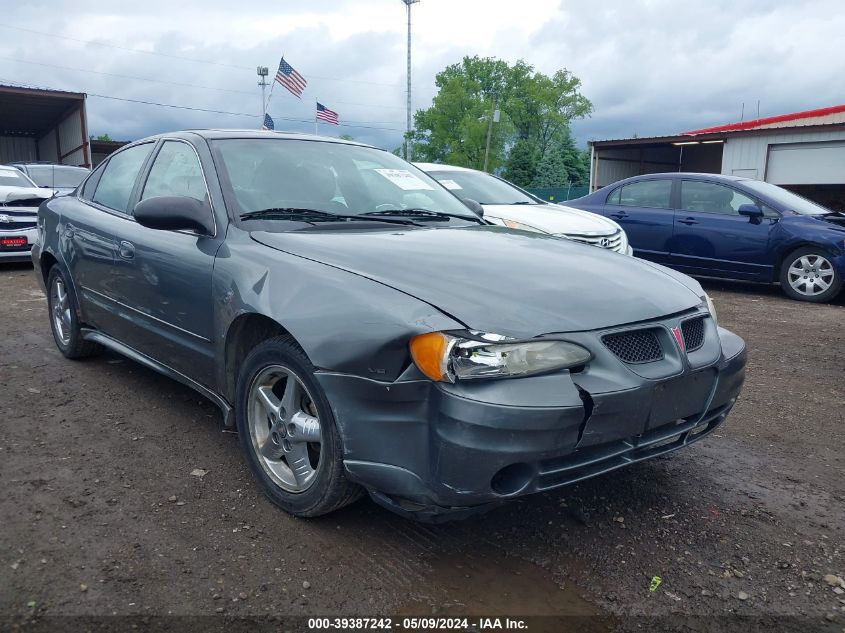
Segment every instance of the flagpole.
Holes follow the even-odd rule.
[[[265,106],[265,114],[269,109],[270,101],[271,101],[275,84],[278,83],[275,79],[275,73],[274,75],[274,79],[271,83],[271,89],[267,98],[267,100]],[[282,57],[282,61],[284,59],[283,55]],[[262,123],[263,125],[263,120]]]
[[[315,97],[315,109],[314,113],[315,119],[315,135],[318,135],[318,128],[317,109],[317,105],[318,101]]]

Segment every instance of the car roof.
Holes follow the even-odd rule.
[[[427,172],[444,171],[454,171],[475,172],[476,170],[469,168],[436,163],[414,162],[413,164],[422,170]]]
[[[625,182],[646,179],[673,178],[682,178],[703,179],[716,181],[735,182],[749,180],[749,178],[729,175],[711,173],[695,172],[660,172],[654,173],[642,174],[624,179],[612,184],[614,185]]]
[[[226,139],[265,139],[270,138],[275,139],[304,140],[336,143],[381,149],[368,144],[340,138],[305,133],[247,129],[187,129],[179,131],[154,135],[138,141],[153,140],[161,138],[183,138],[193,135],[209,140]]]
[[[17,161],[8,165],[14,168],[18,166],[45,166],[60,167],[64,168],[88,170],[86,167],[56,163],[49,161],[22,161],[24,162]]]

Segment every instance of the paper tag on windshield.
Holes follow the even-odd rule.
[[[439,181],[442,185],[448,189],[453,190],[458,190],[463,188],[457,183],[453,180],[448,179],[444,179]]]
[[[422,180],[412,173],[406,170],[396,169],[383,169],[374,170],[400,188],[404,190],[433,190],[432,186]]]

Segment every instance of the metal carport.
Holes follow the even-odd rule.
[[[45,161],[79,166],[90,167],[90,156],[87,130],[86,97],[84,93],[79,93],[0,85],[0,163],[19,161]]]

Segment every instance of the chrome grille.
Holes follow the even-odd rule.
[[[8,222],[0,222],[0,233],[14,231],[24,230],[32,228],[36,226],[36,221],[13,220]]]
[[[685,347],[687,352],[692,352],[702,347],[704,342],[704,316],[687,320],[682,322],[681,326]]]
[[[31,228],[36,226],[37,216],[31,211],[22,212],[20,211],[14,211],[4,208],[0,204],[0,232],[7,231],[16,231]]]
[[[43,201],[44,203],[44,198],[29,198],[27,199],[15,200],[4,203],[0,203],[0,208],[38,208]]]
[[[606,347],[625,363],[632,364],[639,364],[657,361],[663,358],[663,352],[654,329],[637,330],[606,335],[602,337],[602,341]]]
[[[562,236],[573,241],[618,252],[623,252],[623,245],[622,232],[617,230],[613,233],[601,235],[569,234],[562,234]]]

